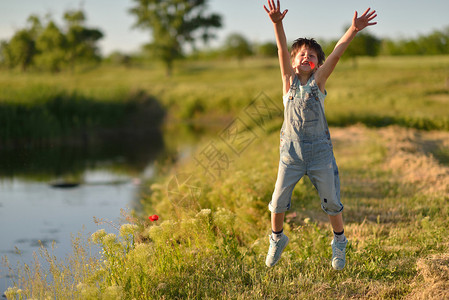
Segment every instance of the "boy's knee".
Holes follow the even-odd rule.
[[[289,203],[286,205],[281,205],[281,207],[277,201],[271,201],[268,206],[269,211],[270,211],[273,213],[283,213],[289,210],[290,208],[290,203]]]
[[[324,198],[322,201],[321,206],[324,212],[327,214],[332,216],[337,215],[343,211],[344,207],[341,202],[337,199],[333,201],[328,201],[328,199]]]

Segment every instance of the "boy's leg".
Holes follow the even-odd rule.
[[[304,169],[287,165],[281,161],[279,167],[277,180],[271,201],[269,205],[269,209],[271,212],[271,227],[272,233],[269,238],[270,245],[266,259],[266,265],[270,267],[274,266],[280,259],[282,253],[289,241],[288,237],[283,232],[283,228],[285,212],[290,208],[291,202],[291,197],[294,187],[304,174],[305,173]]]
[[[343,213],[340,213],[336,215],[329,215],[329,219],[333,229],[333,231],[338,233],[343,231],[344,229],[342,214]]]
[[[273,232],[278,232],[283,230],[283,226],[285,213],[273,213],[272,211],[271,216],[271,228]]]
[[[288,237],[283,233],[283,227],[285,212],[279,213],[275,213],[271,212],[272,233],[269,238],[270,244],[267,255],[266,260],[266,266],[270,267],[274,266],[280,259],[283,251],[287,245],[289,241]]]
[[[314,185],[317,189],[320,196],[322,209],[327,213],[334,232],[334,238],[331,243],[332,249],[332,267],[337,270],[340,270],[344,268],[346,260],[345,252],[347,243],[348,242],[344,235],[344,227],[342,214],[343,206],[340,201],[340,184],[339,180],[338,169],[334,160],[332,167],[311,171],[309,177]]]
[[[342,243],[346,243],[346,238],[344,232],[344,227],[343,222],[342,213],[338,213],[340,214],[334,216],[330,215],[329,214],[329,219],[333,229],[334,237],[335,242]]]
[[[288,152],[281,151],[281,158],[279,164],[278,174],[274,190],[271,201],[268,206],[271,213],[271,225],[272,233],[269,238],[270,245],[266,259],[266,265],[270,267],[274,266],[279,260],[283,251],[287,245],[289,241],[288,237],[283,232],[283,227],[285,212],[289,210],[291,203],[291,198],[293,190],[298,181],[304,176],[306,170],[304,165],[298,160],[295,160]]]
[[[336,270],[341,270],[344,268],[346,260],[346,246],[348,242],[344,234],[344,227],[343,222],[342,213],[335,215],[329,215],[330,222],[332,226],[334,234],[334,237],[331,243],[332,251],[332,267]]]

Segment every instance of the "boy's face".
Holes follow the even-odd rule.
[[[305,47],[307,46],[302,46],[302,48],[301,48],[293,59],[292,64],[293,69],[298,73],[309,72],[310,72],[316,69],[318,65],[318,56],[315,50]]]

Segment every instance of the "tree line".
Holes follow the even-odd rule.
[[[260,44],[252,43],[243,35],[239,33],[230,34],[218,49],[197,48],[197,40],[207,46],[209,41],[217,37],[213,31],[222,27],[222,18],[218,13],[207,13],[207,0],[133,0],[134,5],[129,11],[136,19],[135,27],[148,31],[151,42],[141,48],[152,60],[159,59],[165,64],[168,76],[170,74],[175,60],[188,56],[203,57],[231,57],[240,60],[252,56],[277,56],[276,44],[272,42]],[[18,68],[24,71],[34,69],[55,72],[65,69],[73,69],[76,65],[97,63],[104,59],[99,52],[98,42],[104,35],[100,29],[87,27],[85,14],[81,9],[64,12],[64,24],[60,28],[52,19],[43,20],[32,14],[28,19],[26,27],[17,31],[9,41],[1,41],[0,46],[0,65],[11,69]],[[345,53],[345,58],[355,58],[359,56],[398,55],[430,55],[449,54],[449,26],[442,30],[435,30],[429,34],[410,39],[381,39],[368,32],[358,34]],[[133,57],[141,54],[128,55],[114,52],[108,59],[125,64]],[[326,54],[330,53],[337,41],[320,41]]]
[[[56,72],[66,68],[74,68],[77,64],[99,62],[101,59],[97,43],[104,35],[99,29],[86,27],[85,22],[86,20],[85,13],[81,10],[66,11],[63,16],[64,24],[61,28],[50,18],[43,20],[35,15],[31,15],[28,19],[25,28],[18,30],[9,41],[2,41],[0,45],[0,61],[2,65],[8,68],[19,68],[24,71],[28,70],[32,67],[39,70]]]
[[[358,56],[376,56],[380,55],[385,56],[412,55],[445,55],[449,54],[449,26],[442,30],[435,30],[427,35],[422,35],[415,38],[405,38],[393,39],[387,38],[381,39],[368,32],[362,32],[357,35],[345,53],[345,58],[354,58]],[[227,39],[225,45],[225,50],[233,56],[237,57],[257,55],[266,56],[277,56],[277,48],[275,42],[269,42],[261,44],[256,44],[252,45],[239,34],[235,34],[231,39]],[[327,54],[331,53],[338,40],[319,41],[322,46],[325,53]]]
[[[2,41],[0,45],[0,64],[9,68],[19,68],[25,71],[32,67],[41,70],[56,72],[66,68],[72,68],[78,64],[97,62],[101,60],[101,56],[98,50],[98,42],[104,35],[99,29],[88,28],[85,23],[86,19],[83,10],[77,10],[64,13],[64,26],[60,29],[53,20],[49,20],[45,23],[37,16],[33,15],[28,18],[26,27],[16,32],[9,41]],[[142,47],[154,58],[162,60],[166,66],[169,75],[174,61],[184,56],[186,46],[190,45],[193,50],[197,49],[196,43],[199,39],[205,44],[215,37],[213,30],[222,27],[222,19],[219,14],[207,12],[207,0],[133,0],[134,5],[128,12],[136,17],[135,27],[150,31],[151,42]]]

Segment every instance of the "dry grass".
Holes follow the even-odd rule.
[[[444,254],[442,255],[432,255],[428,257],[420,259],[417,261],[418,276],[413,284],[414,288],[412,293],[406,299],[449,299],[449,254]]]
[[[437,149],[447,149],[449,145],[449,132],[426,132],[402,128],[395,126],[379,130],[379,133],[387,143],[389,152],[388,159],[385,168],[393,171],[396,175],[401,177],[402,182],[414,185],[420,192],[427,195],[440,196],[448,195],[449,191],[449,167],[444,165],[439,162],[433,153]]]
[[[449,167],[447,163],[447,152],[449,148],[449,132],[435,131],[422,131],[395,126],[374,130],[359,125],[346,128],[337,128],[332,131],[334,140],[350,148],[351,145],[364,144],[371,138],[386,148],[386,155],[383,161],[382,167],[386,172],[391,173],[392,179],[410,191],[410,198],[417,198],[421,197],[430,202],[424,205],[430,208],[442,204],[441,211],[445,211],[449,197]],[[416,275],[409,285],[410,293],[404,298],[409,299],[449,299],[449,252],[440,254],[431,254],[417,259],[415,265],[409,266],[416,269]],[[347,224],[347,230],[352,238],[360,241],[359,247],[364,247],[367,242],[366,236],[373,235],[374,228],[377,236],[400,236],[408,241],[407,234],[415,234],[415,230],[427,230],[437,224],[429,225],[428,221],[435,221],[436,216],[417,216],[416,221],[417,226],[414,230],[409,227],[409,232],[405,233],[387,223],[384,215],[383,222],[374,227],[368,226],[370,222],[366,219],[360,223]],[[365,295],[358,299],[375,299],[396,298],[394,288],[373,282],[368,288]],[[416,245],[411,246],[408,242],[384,247],[385,250],[394,252],[407,251],[419,253],[422,248]],[[363,189],[373,188],[372,178],[365,180],[357,180],[359,185],[366,183]],[[417,209],[423,203],[418,203],[410,209]],[[403,221],[401,216],[397,216],[396,222]],[[352,151],[347,149],[339,152],[343,153]],[[441,245],[447,251],[449,245]],[[346,182],[350,184],[357,184],[353,182]]]

